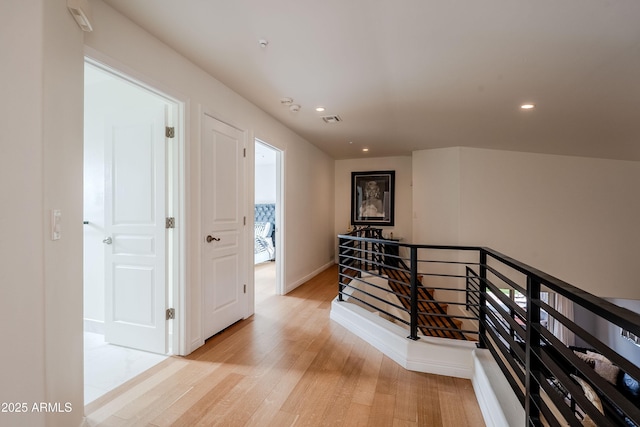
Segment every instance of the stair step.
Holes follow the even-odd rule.
[[[340,277],[340,281],[344,284],[346,284],[350,283],[353,279],[354,278],[358,276],[359,272],[356,270],[348,268],[346,268],[341,272],[345,275]]]
[[[447,318],[439,316],[434,316],[424,315],[420,318],[428,322],[430,326],[442,327],[445,326],[450,328],[452,326],[448,325],[438,325],[444,322],[442,321],[449,321],[449,320],[453,322],[458,329],[462,326],[462,322],[458,319],[454,318]]]
[[[435,303],[429,302],[427,303],[419,304],[419,311],[427,313],[440,313],[442,312],[447,313],[448,311],[448,304],[446,303]]]
[[[425,313],[441,314],[446,316],[449,304],[443,303],[439,303],[433,298],[434,289],[423,286],[422,281],[423,277],[420,274],[418,286],[418,318],[419,329],[424,336],[430,336],[466,340],[466,336],[461,331],[451,330],[434,329],[432,328],[455,329],[461,329],[462,323],[460,320],[443,316],[434,316]],[[411,292],[410,287],[410,276],[406,271],[391,269],[385,269],[384,273],[393,280],[388,281],[390,288],[399,295],[398,298],[403,306],[409,310],[411,304],[409,299],[400,297],[400,295],[409,296]]]

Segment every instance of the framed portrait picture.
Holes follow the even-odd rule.
[[[372,171],[370,172],[352,172],[351,182],[351,224],[356,225],[394,226],[394,199],[395,171]]]

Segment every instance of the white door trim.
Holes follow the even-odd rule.
[[[167,299],[175,309],[176,315],[172,325],[168,326],[167,330],[171,331],[167,339],[171,354],[186,355],[192,351],[187,341],[188,333],[187,315],[189,308],[186,285],[186,259],[185,261],[187,231],[186,190],[188,184],[186,172],[186,159],[188,154],[185,142],[188,136],[186,124],[187,120],[187,102],[184,97],[172,95],[160,85],[96,50],[85,46],[85,62],[89,63],[118,78],[135,85],[161,98],[172,105],[173,115],[167,119],[176,129],[175,137],[167,154],[168,185],[173,189],[167,202],[167,214],[175,217],[176,226],[173,232],[171,243],[167,242],[167,248],[173,256],[167,258],[167,278],[171,283],[171,292]]]
[[[285,274],[285,270],[286,259],[285,254],[286,250],[285,246],[286,226],[285,215],[286,210],[285,195],[285,185],[286,181],[285,176],[285,151],[280,149],[276,148],[276,175],[276,228],[278,231],[276,234],[276,256],[279,260],[276,264],[276,295],[286,295]]]

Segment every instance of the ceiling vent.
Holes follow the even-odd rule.
[[[322,116],[322,120],[327,123],[337,123],[342,121],[342,119],[337,115],[329,115],[325,116]]]

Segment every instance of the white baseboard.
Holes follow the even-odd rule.
[[[320,273],[335,264],[332,260],[326,264],[315,270],[307,275],[288,285],[285,285],[285,294],[290,292],[301,285]],[[337,293],[337,286],[336,291]]]
[[[89,319],[85,318],[84,320],[83,318],[83,327],[85,332],[89,332],[104,335],[105,333],[105,328],[104,321],[95,320],[93,319]]]

